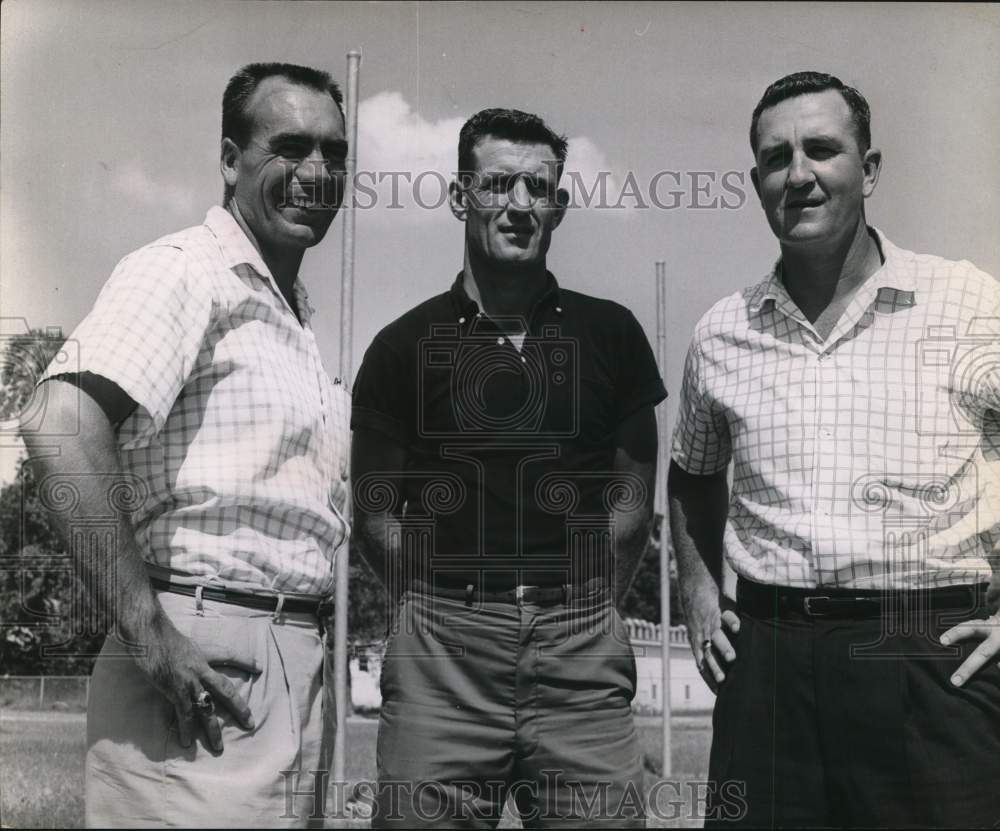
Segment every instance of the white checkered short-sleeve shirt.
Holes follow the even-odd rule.
[[[334,557],[350,534],[346,516],[350,399],[342,383],[332,383],[321,365],[305,288],[297,280],[294,291],[302,323],[294,314],[253,245],[227,210],[214,206],[203,224],[167,236],[130,254],[119,263],[92,310],[71,336],[79,350],[80,368],[116,382],[139,406],[120,426],[117,437],[123,468],[146,484],[141,505],[132,517],[137,540],[149,562],[203,579],[206,583],[321,596],[332,592]],[[63,367],[51,366],[44,377],[56,376]]]
[[[912,588],[987,581],[1000,556],[1000,283],[965,261],[955,262],[898,249],[876,231],[884,259],[883,267],[864,283],[824,343],[784,289],[778,265],[764,282],[719,301],[700,321],[688,353],[671,458],[689,474],[708,475],[734,466],[725,545],[727,558],[738,575],[759,582],[803,587]]]

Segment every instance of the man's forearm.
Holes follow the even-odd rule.
[[[125,481],[119,460],[113,429],[98,405],[85,395],[76,396],[53,386],[40,421],[22,433],[40,492],[56,495],[72,493],[75,503],[72,516],[50,508],[50,516],[92,595],[91,599],[105,623],[114,625],[122,639],[137,644],[162,613],[151,588],[128,515],[119,510],[114,518],[115,533],[88,535],[88,545],[75,545],[72,531],[75,523],[99,518],[106,523],[114,506],[108,492]],[[81,429],[75,431],[64,428],[78,423]]]
[[[360,555],[383,585],[387,586],[390,559],[398,555],[398,552],[390,551],[391,539],[389,532],[390,524],[397,521],[388,513],[362,513],[355,510],[354,532],[352,536],[352,556]]]
[[[620,603],[628,593],[648,544],[653,516],[651,506],[644,505],[640,509],[629,512],[615,512],[612,519],[615,542],[615,591],[616,603]]]
[[[694,592],[714,589],[717,593],[722,584],[723,541],[728,509],[728,488],[725,471],[709,476],[695,476],[686,472],[671,462],[668,478],[668,493],[671,533],[678,565],[679,586],[682,598]]]

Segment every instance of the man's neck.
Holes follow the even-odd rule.
[[[544,262],[536,266],[526,266],[520,269],[502,269],[490,268],[489,264],[476,260],[466,251],[463,275],[463,285],[471,300],[476,301],[482,311],[490,317],[517,317],[526,321],[538,300],[545,291],[547,283],[547,273]]]
[[[791,298],[811,323],[820,322],[823,336],[829,333],[860,286],[882,266],[880,252],[862,217],[851,235],[824,245],[802,246],[782,245],[782,280]]]
[[[235,203],[232,199],[226,207],[260,255],[275,281],[281,293],[297,316],[299,312],[295,299],[294,286],[304,253],[303,249],[288,249],[281,251],[273,251],[261,245],[241,214]]]

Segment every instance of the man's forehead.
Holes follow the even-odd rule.
[[[850,108],[839,91],[831,89],[792,97],[781,101],[762,111],[758,123],[758,137],[761,145],[767,144],[769,140],[783,139],[792,134],[800,135],[814,132],[828,134],[845,131],[853,133],[853,122]]]
[[[282,76],[272,76],[261,81],[250,98],[247,109],[251,116],[256,129],[271,131],[313,130],[319,127],[333,130],[342,134],[344,129],[342,116],[332,96],[327,92],[296,83]]]
[[[502,171],[528,171],[538,173],[550,172],[555,173],[558,160],[553,150],[548,144],[541,142],[520,142],[488,135],[481,139],[473,146],[472,153],[477,171],[482,172],[493,170]]]

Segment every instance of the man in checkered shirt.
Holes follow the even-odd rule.
[[[295,826],[323,808],[327,754],[323,726],[323,640],[319,624],[333,589],[335,555],[347,540],[346,506],[350,400],[341,386],[330,382],[320,362],[306,291],[297,276],[304,251],[322,241],[340,205],[347,149],[340,91],[326,72],[287,64],[251,64],[232,77],[224,93],[221,152],[225,205],[210,209],[203,224],[164,237],[125,257],[74,334],[81,360],[76,375],[53,363],[36,392],[38,419],[23,431],[40,480],[40,489],[69,543],[110,631],[92,676],[88,706],[86,820],[92,826]],[[94,521],[109,523],[113,527],[93,542],[79,542]]]
[[[995,615],[1000,506],[1000,286],[973,265],[902,250],[866,222],[864,200],[876,189],[882,154],[871,146],[869,107],[861,94],[830,75],[806,71],[781,79],[766,90],[752,117],[753,181],[782,256],[765,280],[718,302],[698,323],[687,358],[669,477],[670,514],[693,655],[715,691],[708,826],[829,827],[993,826],[1000,817],[1000,665],[1000,626]],[[737,576],[735,604],[723,595],[723,553]],[[733,808],[738,793],[746,810]]]

